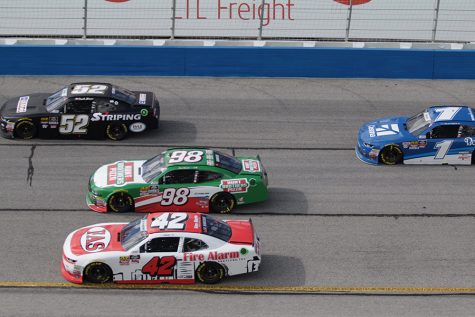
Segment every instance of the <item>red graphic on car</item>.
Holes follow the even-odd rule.
[[[373,0],[333,0],[336,2],[346,5],[351,5],[349,4],[356,5],[360,5],[368,3]]]

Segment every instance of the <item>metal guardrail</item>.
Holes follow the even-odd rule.
[[[192,38],[212,39],[283,40],[287,39],[357,41],[442,42],[475,42],[475,0],[400,0],[396,1],[378,0],[114,0],[52,0],[41,2],[33,0],[0,0],[0,37],[70,37],[87,39],[98,38],[160,39]]]

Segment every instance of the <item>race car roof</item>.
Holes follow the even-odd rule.
[[[165,212],[161,213],[155,213],[147,215],[147,230],[149,234],[164,232],[179,232],[198,233],[202,233],[202,223],[201,214],[197,213],[191,213],[177,212],[173,213],[169,212]]]
[[[95,96],[95,97],[99,96],[110,97],[112,92],[112,85],[108,83],[94,82],[80,82],[76,83],[69,84],[68,91],[68,97],[78,97]]]
[[[434,121],[475,121],[475,110],[469,107],[465,106],[434,106],[427,109],[428,112],[433,122]]]
[[[215,157],[214,155],[215,151],[209,149],[201,148],[174,148],[168,150],[164,152],[164,161],[166,166],[174,166],[178,165],[183,166],[215,166]]]

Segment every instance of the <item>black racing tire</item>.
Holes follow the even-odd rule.
[[[15,124],[14,133],[16,138],[27,140],[35,137],[37,133],[37,128],[35,124],[31,121],[28,120],[25,120],[18,122]]]
[[[127,136],[128,130],[127,126],[125,124],[121,123],[112,123],[107,125],[106,130],[106,135],[110,140],[117,141],[122,140]]]
[[[231,194],[225,192],[221,192],[216,194],[212,196],[210,200],[209,205],[210,212],[215,213],[219,213],[223,214],[231,212],[234,207],[235,207],[236,203],[235,199],[234,198]]]
[[[472,152],[471,165],[475,165],[475,151]]]
[[[86,282],[103,284],[105,283],[112,282],[113,278],[113,274],[111,268],[107,265],[103,263],[99,262],[93,262],[86,266],[83,273],[83,277]]]
[[[207,284],[215,284],[219,282],[224,278],[225,274],[225,269],[220,264],[213,262],[205,262],[200,264],[196,270],[196,280],[202,283]]]
[[[128,194],[126,192],[120,191],[111,195],[108,201],[108,211],[114,212],[117,213],[132,212],[134,209],[134,201],[132,197]]]
[[[387,165],[392,165],[401,164],[403,161],[403,153],[401,149],[396,145],[388,145],[381,150],[380,155],[380,162],[381,162]]]

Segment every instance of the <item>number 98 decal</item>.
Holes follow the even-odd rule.
[[[64,134],[87,134],[87,128],[89,121],[89,116],[84,114],[81,115],[65,114],[61,116],[61,120],[59,128],[59,133]]]
[[[190,189],[186,188],[177,188],[179,189],[172,188],[169,188],[165,189],[162,196],[161,205],[164,206],[176,205],[178,206],[185,205],[188,201],[188,197],[190,193]]]

